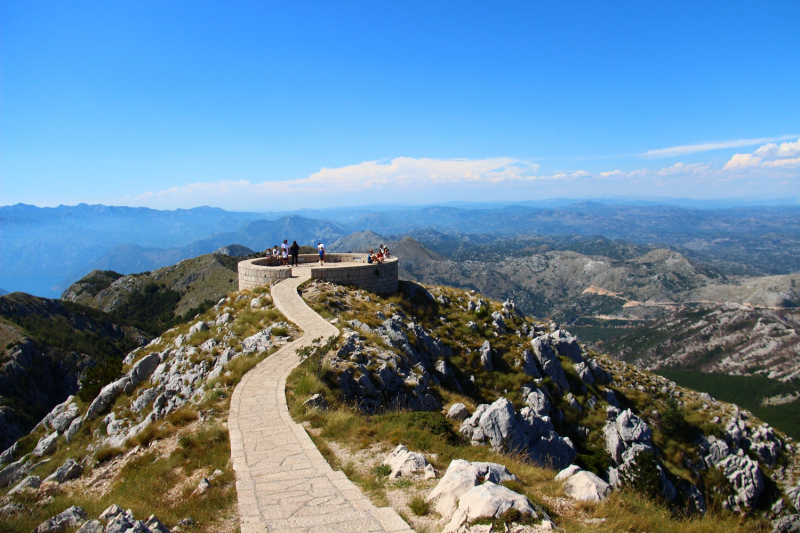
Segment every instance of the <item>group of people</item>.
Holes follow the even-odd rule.
[[[291,256],[291,266],[299,266],[299,253],[300,247],[295,240],[292,245],[288,245],[288,240],[284,240],[280,246],[276,245],[272,248],[267,248],[265,252],[265,256],[267,260],[267,266],[289,266],[289,256]],[[318,245],[319,260],[321,265],[324,265],[325,248],[321,241]]]
[[[374,250],[370,250],[368,255],[367,262],[370,263],[382,263],[390,257],[390,253],[389,249],[382,244],[380,244],[377,255]]]
[[[299,266],[299,251],[300,247],[295,240],[292,245],[288,245],[288,240],[284,240],[282,245],[276,245],[271,249],[267,247],[265,254],[267,261],[267,266],[289,266],[289,256],[291,256],[291,266]],[[367,259],[367,263],[382,263],[391,256],[389,249],[382,244],[380,244],[378,251],[370,250]],[[325,253],[325,248],[322,242],[317,245],[320,265],[324,265]]]
[[[268,266],[289,266],[289,257],[291,254],[292,266],[298,266],[299,249],[300,247],[295,240],[292,245],[288,245],[288,240],[284,240],[280,247],[276,244],[272,249],[266,248],[265,255],[268,262]]]

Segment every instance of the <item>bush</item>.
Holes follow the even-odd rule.
[[[682,442],[692,442],[696,437],[699,429],[687,421],[683,410],[673,398],[670,398],[661,419],[661,429],[664,434],[669,437]]]
[[[381,477],[387,477],[391,472],[391,466],[382,464],[377,466],[373,469],[373,472],[376,476]]]
[[[95,399],[103,387],[116,379],[121,375],[123,366],[121,357],[108,356],[100,359],[94,365],[89,367],[82,381],[81,388],[78,394],[79,398],[85,403],[89,403]]]
[[[410,510],[417,516],[422,516],[428,514],[430,508],[430,504],[423,496],[418,495],[413,497],[409,504]]]
[[[661,493],[661,475],[659,471],[659,465],[652,452],[640,452],[635,457],[628,467],[619,471],[621,484],[633,492],[639,494],[655,499],[659,498]]]

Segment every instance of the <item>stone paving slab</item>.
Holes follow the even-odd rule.
[[[307,306],[297,292],[298,285],[310,278],[310,268],[294,267],[294,276],[271,287],[273,302],[284,315],[304,331],[302,337],[280,349],[245,375],[234,391],[228,420],[233,464],[235,470],[241,533],[370,533],[414,533],[404,520],[390,507],[376,508],[342,472],[333,470],[316,448],[304,428],[291,419],[286,402],[285,385],[287,376],[300,362],[295,350],[312,344],[313,339],[339,334],[338,330]]]

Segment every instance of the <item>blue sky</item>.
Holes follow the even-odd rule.
[[[7,0],[0,5],[2,92],[0,123],[0,204],[58,205],[85,202],[170,208],[210,205],[243,210],[275,210],[385,202],[426,203],[460,200],[536,200],[553,197],[657,196],[699,198],[784,198],[795,203],[800,191],[800,2],[464,2],[200,2],[47,2]]]

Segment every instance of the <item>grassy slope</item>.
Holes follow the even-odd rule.
[[[379,504],[386,504],[388,493],[411,482],[407,480],[389,482],[382,471],[364,471],[352,465],[340,465],[325,442],[334,442],[355,450],[363,450],[382,442],[388,448],[401,443],[416,451],[423,451],[441,472],[454,458],[495,461],[507,465],[522,481],[512,487],[542,506],[568,531],[752,531],[768,527],[764,523],[735,516],[721,510],[719,490],[713,484],[708,486],[709,513],[702,519],[680,520],[665,505],[626,491],[615,491],[609,500],[600,505],[563,505],[561,484],[553,481],[555,472],[531,464],[520,458],[493,452],[485,447],[472,447],[457,435],[458,426],[437,413],[385,413],[366,417],[343,402],[335,385],[334,377],[324,367],[319,380],[307,362],[294,371],[288,381],[290,408],[295,419],[305,422],[334,466],[341,468]],[[506,396],[520,408],[519,386],[529,380],[514,367],[513,360],[520,352],[522,341],[511,335],[497,339],[485,325],[485,320],[463,311],[460,305],[438,306],[422,301],[411,302],[396,295],[385,298],[369,293],[369,299],[329,286],[307,298],[310,305],[327,317],[358,318],[374,327],[381,321],[374,314],[381,309],[387,316],[398,308],[453,347],[455,354],[448,364],[465,375],[474,374],[477,388],[461,394],[445,387],[431,387],[446,406],[460,400],[471,410],[479,403],[490,402],[500,396]],[[654,432],[654,443],[663,451],[662,460],[675,477],[690,477],[682,462],[696,459],[696,449],[673,433],[673,429],[648,415],[652,409],[667,412],[667,396],[659,393],[658,378],[599,355],[600,362],[615,374],[617,382],[614,388],[625,404],[647,420]],[[587,468],[602,466],[604,455],[601,427],[605,422],[604,403],[594,410],[587,409],[585,395],[575,394],[586,411],[579,416],[557,403],[567,415],[567,423],[558,429],[561,434],[569,433],[569,425],[579,423],[593,430],[590,438],[585,441],[575,434],[569,434],[581,452],[577,462]],[[711,433],[720,430],[709,422],[714,414],[724,415],[725,406],[702,412],[699,398],[687,391],[685,409],[680,411],[691,427]],[[482,373],[476,368],[474,351],[487,338],[498,353],[494,359],[496,372]],[[300,404],[313,393],[322,393],[332,407],[326,411],[308,410]],[[461,291],[436,287],[433,292],[447,294],[454,303],[465,296]],[[466,328],[465,322],[477,319],[481,326],[477,334]],[[570,364],[562,360],[569,379],[576,384],[577,377]],[[398,509],[414,523],[414,511],[410,507]],[[602,524],[586,525],[587,518],[607,518]],[[646,392],[628,388],[633,382],[645,385]],[[499,309],[499,303],[491,302],[492,310]],[[369,342],[378,343],[377,337],[368,337]],[[474,349],[467,355],[465,348]]]
[[[80,480],[66,482],[52,492],[54,500],[42,506],[33,504],[43,496],[39,493],[15,496],[14,500],[24,504],[30,511],[4,519],[0,530],[27,533],[43,521],[72,505],[81,505],[91,517],[96,517],[111,503],[132,509],[137,519],[144,519],[153,513],[171,529],[180,519],[191,516],[197,524],[190,531],[233,532],[238,526],[234,477],[230,461],[230,448],[226,423],[231,393],[243,375],[270,354],[264,353],[258,356],[240,356],[230,362],[225,373],[205,385],[205,393],[199,404],[188,404],[148,427],[123,449],[93,448],[95,432],[104,433],[103,414],[83,427],[69,445],[60,438],[58,449],[48,462],[37,467],[30,473],[43,479],[70,457],[88,466]],[[260,310],[249,309],[249,298],[236,302],[234,293],[227,305],[234,309],[235,320],[227,330],[216,328],[193,335],[188,342],[194,347],[211,338],[221,341],[227,331],[233,332],[237,337],[226,341],[236,349],[241,340],[284,318],[277,310],[268,306]],[[164,350],[179,334],[187,334],[191,324],[187,323],[175,327],[162,335],[160,344],[149,346],[138,354],[137,359],[151,352]],[[130,405],[141,389],[152,386],[148,380],[129,395],[122,394],[110,408],[119,417],[131,416]],[[191,494],[202,477],[207,477],[219,468],[223,473],[206,494],[199,496]],[[30,451],[45,433],[40,429],[20,440],[21,455]],[[211,320],[215,312],[209,311],[200,317],[204,320]],[[83,413],[86,403],[76,399]],[[197,360],[211,357],[200,352]],[[7,489],[0,489],[0,495],[6,493]]]

